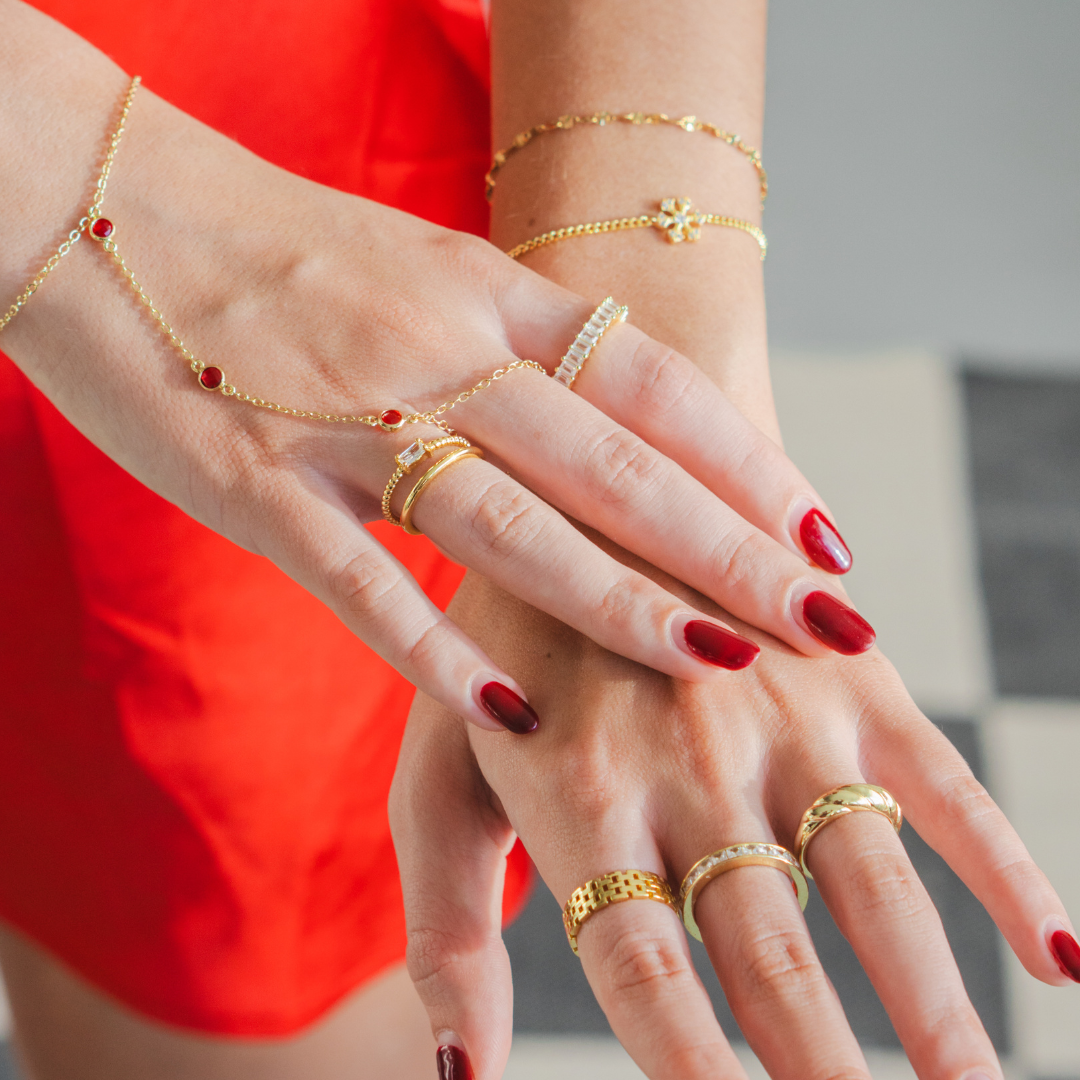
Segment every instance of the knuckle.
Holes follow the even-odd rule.
[[[722,582],[729,595],[738,592],[753,578],[762,562],[769,557],[764,537],[750,526],[742,523],[732,523],[725,533],[718,538],[715,551],[710,563],[713,568],[718,580]]]
[[[642,608],[649,600],[649,594],[654,588],[651,582],[630,574],[620,574],[616,582],[606,589],[596,605],[595,614],[598,622],[613,631],[637,630],[639,622],[638,616]]]
[[[955,826],[964,828],[976,825],[980,820],[988,816],[998,816],[1000,812],[990,795],[969,769],[965,769],[941,780],[938,785],[937,812],[946,816]]]
[[[330,575],[328,586],[335,607],[344,613],[368,618],[385,609],[397,585],[397,576],[388,572],[382,559],[376,551],[365,551],[356,555]]]
[[[468,523],[471,534],[490,558],[500,561],[509,559],[535,541],[544,528],[545,518],[544,505],[519,484],[507,479],[494,482],[478,501]]]
[[[484,943],[482,934],[467,935],[432,926],[422,926],[409,928],[406,955],[406,967],[417,990],[429,1004],[450,990],[454,982],[453,972],[463,961],[482,951]]]
[[[850,861],[846,869],[849,876],[846,892],[863,917],[895,921],[912,919],[925,913],[929,903],[915,870],[904,854],[880,854]]]
[[[599,502],[621,506],[634,506],[641,502],[645,496],[662,478],[662,458],[637,436],[622,428],[604,433],[584,455],[586,483],[591,498]]]
[[[673,415],[680,415],[686,400],[692,400],[697,371],[689,360],[667,347],[650,340],[641,343],[635,349],[629,363],[630,384],[638,405],[661,421]]]
[[[604,970],[608,985],[615,996],[637,1002],[658,1000],[689,987],[694,981],[693,971],[687,957],[676,941],[656,937],[642,930],[632,929],[616,937],[604,961]]]
[[[811,985],[822,978],[820,965],[811,943],[806,934],[794,929],[772,927],[747,937],[744,943],[743,977],[746,982],[746,993],[751,1001],[781,995],[785,997],[800,997],[808,991]]]

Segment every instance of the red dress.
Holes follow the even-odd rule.
[[[0,544],[7,570],[0,626],[0,915],[114,997],[159,1020],[221,1034],[278,1035],[295,1031],[404,955],[404,918],[385,804],[412,688],[348,632],[330,612],[268,563],[212,533],[139,484],[88,443],[0,355]],[[160,95],[277,164],[315,180],[382,201],[458,229],[487,230],[482,178],[488,156],[487,47],[479,0],[264,0],[258,4],[208,0],[35,0],[38,6],[101,48]],[[439,604],[449,601],[462,573],[427,544],[381,524],[373,528]],[[519,849],[511,861],[506,903],[514,905],[525,889],[528,866]]]

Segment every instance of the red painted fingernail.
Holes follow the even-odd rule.
[[[1057,930],[1051,937],[1050,942],[1052,951],[1059,966],[1063,973],[1075,981],[1080,983],[1080,946],[1074,938],[1067,932],[1063,930]]]
[[[828,593],[821,591],[814,591],[807,595],[803,601],[802,611],[805,624],[814,637],[830,648],[844,655],[854,655],[867,651],[877,639],[873,627],[856,612]]]
[[[819,567],[832,574],[843,574],[849,571],[852,565],[851,552],[835,527],[818,509],[812,508],[803,518],[800,524],[799,535],[804,549],[809,559]]]
[[[451,1045],[442,1045],[437,1048],[436,1054],[439,1080],[473,1080],[473,1073],[466,1054],[461,1048]]]
[[[740,670],[750,665],[756,658],[760,651],[759,647],[750,640],[720,626],[703,620],[692,620],[685,625],[683,633],[687,647],[693,655],[708,664],[730,670]]]
[[[493,681],[483,686],[479,694],[480,701],[487,714],[515,734],[526,734],[536,729],[538,725],[538,714],[524,699],[504,684]]]

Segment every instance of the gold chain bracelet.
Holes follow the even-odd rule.
[[[640,112],[614,113],[601,111],[585,115],[567,115],[550,122],[538,124],[518,134],[507,148],[495,153],[489,170],[485,177],[487,199],[491,200],[495,187],[497,174],[509,159],[539,135],[551,132],[569,130],[578,125],[604,126],[617,122],[638,126],[647,125],[668,125],[690,132],[703,131],[721,140],[744,155],[755,170],[759,179],[761,203],[765,202],[768,192],[768,182],[759,151],[747,145],[738,135],[692,116],[674,118],[662,113],[644,113]]]
[[[529,252],[573,237],[652,227],[662,230],[670,243],[693,242],[700,238],[700,226],[708,224],[735,229],[751,235],[758,243],[763,261],[767,251],[767,238],[758,226],[742,219],[702,212],[695,209],[688,197],[662,199],[658,213],[579,224],[550,231],[517,245],[507,252],[509,258],[516,259]]]
[[[221,367],[206,364],[192,353],[148,295],[121,254],[114,237],[116,231],[113,222],[102,215],[102,206],[111,170],[141,78],[136,75],[132,80],[123,102],[120,118],[112,134],[91,202],[86,214],[0,320],[0,331],[15,317],[73,245],[86,233],[106,250],[165,339],[187,362],[204,390],[219,392],[240,402],[296,418],[318,420],[331,423],[357,423],[393,432],[407,424],[428,423],[453,433],[443,415],[512,371],[531,367],[547,375],[543,366],[533,360],[517,360],[495,371],[470,388],[433,409],[405,415],[397,408],[387,409],[378,414],[358,415],[343,415],[298,409],[247,393],[228,383]]]

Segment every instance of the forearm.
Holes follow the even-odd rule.
[[[492,16],[494,143],[506,147],[518,131],[567,113],[634,110],[696,116],[740,135],[750,146],[761,147],[766,7],[762,0],[685,0],[675,5],[646,0],[494,0]],[[611,295],[630,305],[632,322],[692,358],[717,381],[742,410],[773,436],[778,438],[768,378],[762,269],[757,245],[749,235],[725,228],[706,227],[700,243],[669,245],[650,230],[577,238],[527,254],[522,263],[587,296]],[[662,196],[689,195],[700,209],[760,223],[759,178],[743,154],[706,134],[665,127],[614,124],[543,135],[509,161],[500,174],[492,202],[492,239],[504,249],[554,227],[652,211]]]

